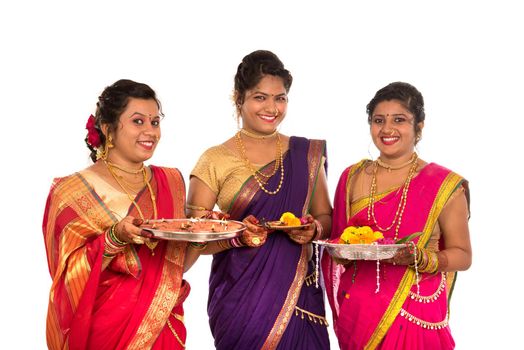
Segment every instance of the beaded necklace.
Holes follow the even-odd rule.
[[[383,227],[378,224],[375,214],[375,199],[377,184],[377,175],[379,163],[377,161],[373,162],[373,170],[369,198],[367,217],[369,222],[372,219],[377,228],[383,232],[388,231],[396,225],[395,230],[394,240],[398,240],[398,234],[407,200],[407,196],[410,183],[416,172],[418,156],[415,152],[411,160],[412,164],[407,177],[404,183],[401,197],[394,217],[391,223],[388,227]]]
[[[146,220],[140,207],[131,194],[132,189],[128,189],[123,182],[119,180],[119,176],[115,172],[114,167],[125,172],[122,168],[114,165],[115,164],[104,160],[109,172],[118,184],[124,191],[130,200],[137,210],[140,217],[143,221],[147,221]],[[149,182],[147,180],[147,174],[146,170],[143,165],[140,170],[143,175],[143,182],[148,189],[150,196],[153,208],[153,219],[157,219],[158,215],[156,201],[156,197]],[[154,250],[158,242],[156,241],[146,241],[145,243],[151,251],[151,254],[154,255]]]
[[[240,130],[236,135],[236,144],[239,152],[246,165],[251,171],[253,176],[261,190],[270,195],[274,195],[278,193],[282,186],[284,178],[283,153],[279,135],[280,134],[276,133],[277,148],[275,160],[275,165],[273,171],[270,175],[266,175],[254,168],[248,158],[246,154],[245,147],[242,141],[241,136]],[[268,179],[275,175],[280,167],[280,179],[277,188],[273,191],[268,190],[265,185]],[[261,178],[265,176],[265,179]]]

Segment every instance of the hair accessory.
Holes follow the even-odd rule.
[[[87,137],[87,141],[93,148],[97,148],[100,147],[101,143],[100,137],[96,128],[96,121],[95,117],[91,114],[89,117],[85,127],[88,131]]]

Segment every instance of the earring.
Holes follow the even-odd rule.
[[[106,160],[109,152],[109,149],[113,148],[114,146],[112,143],[112,137],[110,134],[107,138],[103,149],[99,148],[97,150],[97,160],[99,159]]]

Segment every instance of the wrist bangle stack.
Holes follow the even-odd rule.
[[[437,253],[434,251],[423,248],[418,250],[418,255],[416,261],[418,272],[434,274],[439,271],[439,261]],[[415,262],[409,265],[411,267],[415,267]]]
[[[116,237],[115,228],[117,224],[113,224],[109,230],[105,232],[104,243],[104,248],[103,257],[111,258],[123,251],[128,243],[120,240]]]
[[[240,237],[236,237],[229,240],[229,243],[233,248],[237,248],[245,246],[245,244],[241,241]]]

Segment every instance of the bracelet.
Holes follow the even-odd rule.
[[[123,245],[120,240],[116,239],[114,235],[114,230],[115,224],[109,230],[105,232],[104,237],[104,249],[103,256],[107,258],[111,258],[124,250],[127,245],[124,241]]]
[[[208,243],[206,242],[191,242],[189,246],[196,250],[204,250],[207,246]]]
[[[219,240],[218,242],[217,240],[217,245],[221,248],[225,250],[231,249],[232,247],[230,240]]]
[[[235,237],[229,240],[229,244],[234,248],[239,248],[245,246],[245,244],[241,241],[240,237]]]
[[[191,210],[204,211],[212,211],[204,207],[200,206],[198,206],[186,203],[186,208]]]
[[[120,240],[116,235],[116,228],[117,224],[113,224],[110,229],[109,232],[110,239],[116,244],[122,246],[128,244],[127,242],[123,241]]]
[[[313,236],[311,241],[313,241],[321,239],[323,236],[323,227],[321,223],[317,220],[316,219],[314,220],[315,226],[316,234]]]

